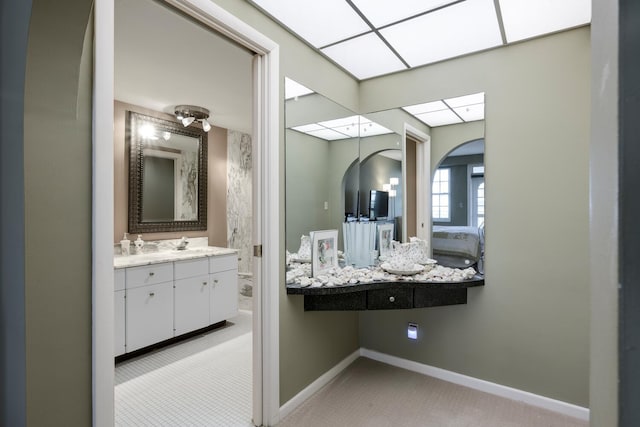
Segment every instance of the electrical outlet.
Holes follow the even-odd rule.
[[[328,210],[329,208],[328,201],[325,201],[324,204],[324,210]]]
[[[418,331],[418,325],[415,323],[408,323],[407,336],[408,339],[415,340],[417,339]]]

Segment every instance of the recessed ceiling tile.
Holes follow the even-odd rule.
[[[451,110],[447,109],[447,110],[436,111],[432,112],[424,113],[416,115],[417,118],[427,124],[428,126],[433,127],[446,125],[458,123],[462,123],[462,120]]]
[[[526,0],[501,0],[499,1],[507,42],[512,42],[591,23],[591,0],[538,0],[534,1]]]
[[[448,106],[452,108],[475,104],[484,104],[484,92],[479,92],[481,93],[471,94],[453,98],[449,98],[444,100]]]
[[[285,99],[290,99],[309,94],[314,93],[314,91],[289,78],[285,77]]]
[[[381,33],[394,48],[412,67],[430,63],[501,45],[502,41],[493,0],[468,0],[451,6],[383,29]]]
[[[324,129],[326,128],[317,124],[313,123],[314,124],[310,124],[292,127],[294,130],[305,133]]]
[[[417,104],[410,106],[403,107],[404,110],[411,114],[415,115],[424,113],[429,112],[445,110],[449,108],[441,101],[435,101],[433,102],[424,103],[420,104]]]
[[[361,116],[355,115],[353,116],[345,117],[321,122],[318,124],[326,128],[333,128],[347,126],[357,127],[359,123],[360,117]]]
[[[364,79],[401,70],[407,69],[404,65],[376,34],[371,33],[322,49],[322,52],[359,79]]]
[[[454,111],[466,122],[472,121],[483,120],[484,118],[484,104],[473,104],[454,108]]]
[[[349,137],[355,138],[359,136],[359,128],[356,124],[356,126],[350,125],[345,125],[343,126],[338,126],[331,128],[333,130]]]
[[[392,131],[385,127],[363,116],[360,116],[359,137],[367,137],[386,134],[393,133]]]
[[[329,140],[337,140],[349,138],[350,136],[339,132],[333,129],[325,129],[317,131],[307,133],[308,134],[322,139]]]
[[[454,2],[458,0],[423,0],[419,1],[413,0],[396,0],[392,1],[386,0],[352,0],[355,5],[376,28],[443,6]]]
[[[370,31],[370,28],[344,0],[307,1],[302,3],[298,0],[251,0],[257,5],[294,32],[314,46],[318,48],[355,35]]]

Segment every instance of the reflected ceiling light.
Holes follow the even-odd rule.
[[[209,117],[209,110],[205,108],[191,105],[179,105],[175,107],[174,112],[176,118],[182,122],[183,126],[187,127],[188,126],[195,122],[201,122],[202,127],[205,132],[208,132],[211,128],[211,124],[207,120]]]
[[[391,177],[390,179],[390,183],[392,186],[399,185],[399,178],[397,177]]]

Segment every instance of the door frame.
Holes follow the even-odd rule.
[[[163,0],[167,3],[254,52],[253,137],[254,196],[253,217],[253,245],[262,247],[262,256],[254,256],[253,375],[253,422],[257,425],[271,425],[279,421],[279,321],[278,316],[280,235],[279,214],[279,48],[277,44],[231,14],[209,0]],[[114,0],[94,0],[94,57],[92,213],[93,217],[92,248],[92,425],[112,427],[114,423],[114,315],[113,287],[114,171],[113,134],[114,112]]]
[[[402,142],[403,164],[406,164],[406,140],[408,136],[417,141],[416,149],[416,233],[418,238],[426,240],[428,243],[429,250],[431,250],[431,229],[432,231],[431,219],[431,136],[405,122]],[[403,226],[402,235],[403,241],[408,241],[406,221],[403,221]],[[406,172],[403,168],[403,188],[406,188]],[[402,205],[406,206],[406,195],[402,195],[405,199]]]

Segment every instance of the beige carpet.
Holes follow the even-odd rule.
[[[586,422],[521,403],[464,387],[364,358],[359,358],[331,382],[280,422],[277,427],[363,426],[370,427],[395,426],[450,427],[560,427],[589,426]]]

